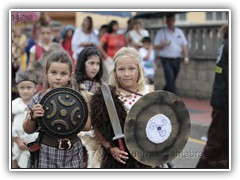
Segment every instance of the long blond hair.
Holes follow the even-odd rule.
[[[121,86],[120,85],[117,79],[116,74],[116,66],[118,59],[126,57],[130,57],[136,60],[138,68],[138,75],[137,86],[139,90],[140,91],[144,90],[145,85],[145,81],[144,74],[142,66],[140,62],[140,55],[138,51],[134,48],[130,47],[122,47],[121,49],[117,51],[113,59],[114,61],[114,67],[112,71],[110,73],[109,81],[110,85],[117,87],[117,88]]]

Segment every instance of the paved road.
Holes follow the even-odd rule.
[[[201,140],[201,139],[206,137],[207,133],[211,120],[211,109],[209,100],[199,100],[195,99],[183,98],[183,100],[190,113],[190,119],[191,125],[190,136],[186,145],[180,155],[172,161],[176,168],[195,168],[198,161],[202,153],[205,143],[206,142]]]
[[[203,148],[205,144],[205,142],[197,139],[191,138],[190,137],[186,145],[183,150],[179,155],[179,156],[172,161],[173,163],[174,165],[175,163],[176,168],[195,168],[198,161],[202,152]]]

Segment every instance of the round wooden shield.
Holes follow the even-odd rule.
[[[79,133],[85,125],[87,121],[88,115],[88,110],[87,105],[85,101],[81,95],[76,91],[72,89],[68,88],[56,88],[46,93],[41,100],[40,103],[45,111],[44,116],[39,119],[39,123],[46,133],[55,137],[67,137]]]
[[[131,155],[138,161],[144,164],[152,166],[158,166],[166,163],[174,159],[183,149],[187,142],[190,131],[190,120],[189,113],[185,105],[179,97],[172,93],[165,91],[160,90],[145,95],[138,100],[133,106],[127,115],[124,127],[124,139],[127,147]]]

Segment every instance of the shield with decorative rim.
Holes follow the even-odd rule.
[[[176,95],[172,93],[166,91],[158,90],[145,95],[138,100],[133,106],[127,115],[124,127],[124,135],[125,143],[131,155],[138,161],[144,164],[152,166],[158,166],[169,162],[178,156],[183,149],[187,142],[190,130],[190,120],[189,113],[185,105],[180,98]]]
[[[46,93],[41,100],[40,103],[45,111],[43,117],[39,118],[39,123],[46,133],[57,138],[66,137],[79,133],[83,128],[87,122],[88,114],[88,110],[87,105],[85,101],[81,95],[76,91],[72,89],[68,88],[56,88]]]

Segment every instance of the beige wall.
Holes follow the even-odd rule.
[[[129,18],[126,18],[114,16],[108,16],[88,13],[76,12],[75,26],[77,27],[81,26],[81,24],[83,20],[86,16],[91,16],[93,20],[93,24],[95,29],[99,29],[101,25],[106,24],[107,24],[112,20],[117,20],[119,24],[119,27],[125,29],[127,26],[127,22]]]
[[[206,12],[190,12],[186,14],[187,16],[187,22],[190,24],[195,24],[204,23],[206,22],[205,17]]]

